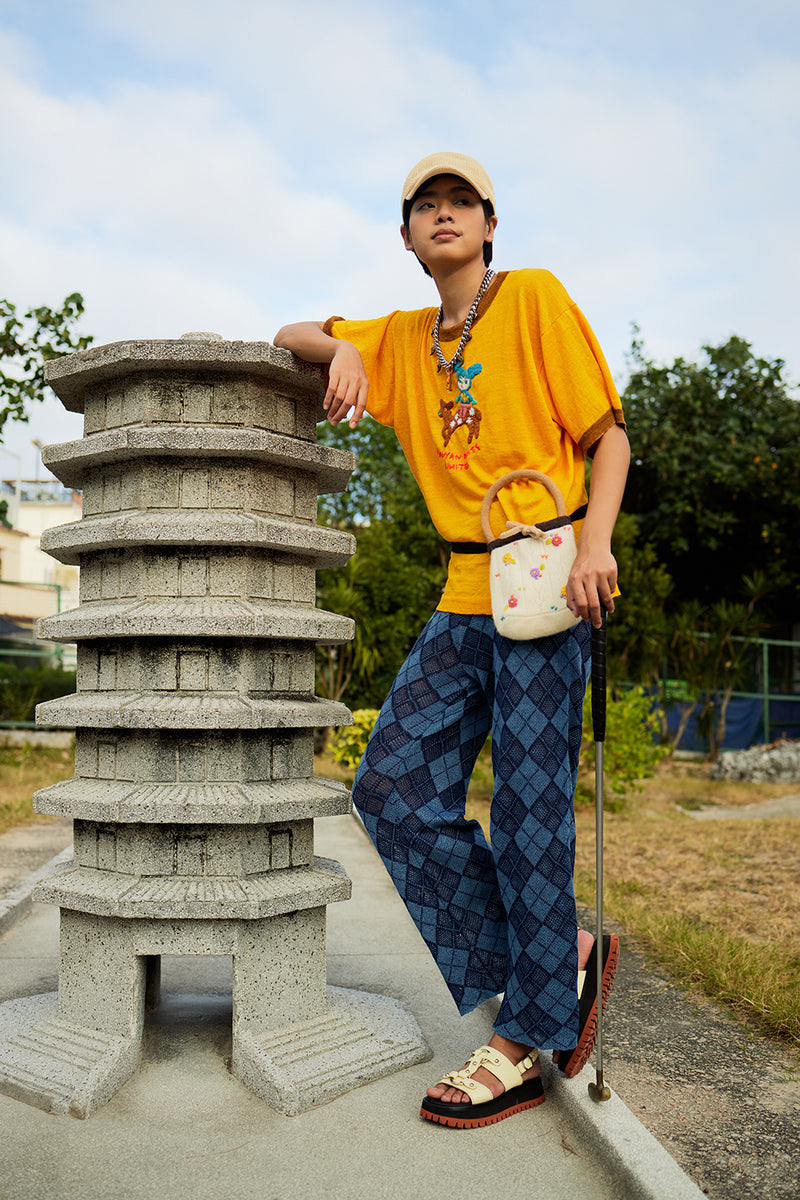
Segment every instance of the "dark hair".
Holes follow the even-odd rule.
[[[409,221],[411,210],[416,195],[403,203],[403,226],[408,229]],[[488,268],[492,260],[493,252],[493,243],[486,240],[483,244],[483,252],[484,264]],[[490,200],[486,199],[482,199],[483,210],[487,221],[494,215],[494,209]],[[425,274],[431,277],[431,273],[427,266],[415,254]],[[428,179],[427,183],[432,182]]]

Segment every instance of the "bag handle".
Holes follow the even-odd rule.
[[[482,504],[480,515],[482,532],[487,544],[495,540],[490,521],[490,511],[492,503],[501,488],[518,479],[528,479],[540,482],[547,488],[554,500],[558,517],[566,516],[566,508],[562,493],[550,477],[533,469],[520,469],[508,473],[499,478],[488,490]],[[512,531],[500,536],[509,536]]]

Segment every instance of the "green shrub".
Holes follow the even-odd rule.
[[[375,709],[361,709],[353,712],[353,725],[337,728],[331,739],[331,749],[335,761],[354,773],[363,755],[370,734],[377,719],[379,710]]]
[[[604,802],[611,812],[622,810],[630,790],[641,790],[636,781],[652,776],[658,763],[668,751],[656,741],[661,727],[661,715],[657,704],[641,685],[637,685],[615,698],[608,696],[606,714],[606,729],[604,745]],[[581,751],[581,771],[593,771],[595,764],[595,745],[592,727],[591,687],[585,700],[583,741]],[[580,803],[594,802],[594,792],[581,782],[575,799]]]
[[[13,664],[0,664],[0,722],[33,722],[35,718],[35,708],[37,704],[75,692],[76,672],[49,665],[18,667]]]

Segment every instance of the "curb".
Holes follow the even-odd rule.
[[[548,1063],[543,1063],[543,1075],[553,1098],[574,1128],[580,1133],[580,1144],[586,1147],[609,1174],[619,1181],[621,1193],[629,1200],[702,1200],[705,1194],[690,1178],[662,1145],[641,1123],[614,1092],[608,1101],[596,1102],[589,1097],[588,1084],[596,1079],[595,1069],[589,1064],[574,1078],[569,1080]]]
[[[33,903],[32,894],[35,887],[42,879],[50,876],[62,863],[70,861],[73,857],[73,846],[68,846],[51,860],[5,894],[0,899],[0,937],[4,936],[21,920],[29,914]]]

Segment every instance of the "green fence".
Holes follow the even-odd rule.
[[[662,666],[661,696],[668,713],[668,722],[674,734],[677,721],[675,715],[677,708],[695,702],[701,709],[709,698],[716,700],[715,707],[718,712],[724,696],[729,696],[725,749],[741,748],[754,742],[770,743],[776,735],[800,738],[800,641],[772,638],[748,638],[734,635],[725,641],[736,642],[745,652],[737,651],[734,677],[722,670],[714,687],[682,679],[679,667],[666,660]],[[691,725],[680,745],[685,748],[692,737]],[[697,639],[709,639],[710,634],[698,631]],[[731,682],[737,684],[728,692]]]

